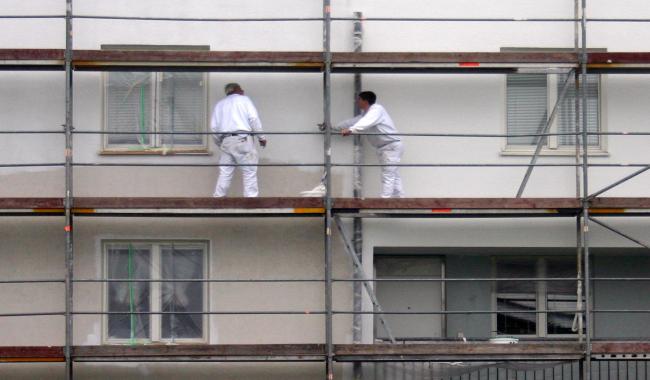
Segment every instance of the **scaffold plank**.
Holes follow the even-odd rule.
[[[592,354],[604,354],[608,355],[615,354],[643,354],[647,355],[650,354],[650,342],[646,341],[596,341],[592,343]]]
[[[577,54],[569,52],[359,52],[355,53],[339,52],[334,52],[332,58],[334,63],[453,63],[457,64],[462,63],[505,63],[516,64],[520,63],[569,64],[573,64],[579,61]]]
[[[162,356],[171,357],[175,356],[194,357],[202,357],[215,356],[220,357],[237,356],[260,357],[274,356],[278,357],[283,356],[312,356],[324,354],[324,346],[320,344],[234,344],[232,345],[150,345],[128,346],[123,345],[85,346],[76,346],[73,351],[74,357],[149,357]]]
[[[0,49],[0,70],[64,70],[64,49]]]
[[[558,342],[546,341],[520,342],[516,344],[495,344],[484,342],[442,342],[407,344],[338,344],[334,346],[336,360],[341,361],[404,360],[445,360],[452,358],[471,360],[483,360],[487,358],[509,360],[545,360],[576,359],[584,355],[584,344],[575,342]],[[134,361],[143,360],[183,358],[189,361],[202,358],[226,361],[235,358],[246,358],[252,361],[256,358],[289,358],[295,360],[312,360],[324,356],[325,349],[323,344],[261,344],[193,345],[123,345],[75,346],[73,350],[74,359],[117,360],[130,357]],[[63,348],[59,346],[0,346],[0,362],[50,362],[63,360]],[[592,345],[592,354],[597,355],[629,354],[644,355],[650,354],[650,343],[643,341],[594,341]]]
[[[201,197],[75,197],[72,211],[77,215],[136,215],[140,214],[197,216],[204,215],[246,216],[251,215],[286,215],[309,216],[321,215],[325,212],[323,198],[311,197],[270,197],[248,198],[237,197],[223,198]],[[370,198],[333,198],[333,213],[346,215],[351,213],[362,214],[404,216],[457,216],[462,217],[485,216],[505,217],[518,215],[541,216],[562,216],[573,215],[582,208],[580,198],[402,198],[398,199]],[[0,198],[0,215],[58,215],[63,213],[63,198],[25,198]],[[650,215],[650,198],[638,197],[604,197],[591,200],[590,209],[593,214],[604,215]]]
[[[644,197],[599,197],[591,200],[590,207],[597,209],[650,209],[650,198]]]
[[[10,363],[33,362],[62,362],[65,360],[63,352],[63,347],[57,346],[0,346],[0,363]]]
[[[90,70],[94,71],[143,69],[148,70],[237,71],[276,71],[321,72],[324,64],[321,51],[265,51],[141,50],[73,50],[73,67],[77,70]],[[428,72],[516,72],[520,69],[578,67],[579,55],[573,52],[561,51],[533,52],[333,52],[332,57],[332,72]],[[0,49],[0,70],[62,70],[64,66],[64,49]],[[588,57],[588,68],[590,72],[633,73],[650,71],[650,52],[589,52]]]
[[[75,50],[73,54],[73,65],[76,70],[131,70],[137,68],[164,69],[169,68],[181,70],[218,71],[238,70],[247,71],[307,71],[320,72],[322,68],[322,52],[277,52],[255,51],[207,51],[137,50]]]
[[[175,197],[76,197],[74,206],[80,208],[93,209],[106,208],[119,209],[140,208],[138,209],[155,208],[181,208],[190,209],[194,208],[237,209],[312,208],[316,208],[323,207],[323,202],[321,198],[298,197],[263,197],[251,198],[229,197],[218,198],[206,197],[189,198]]]
[[[588,63],[587,67],[590,72],[614,73],[645,73],[650,72],[650,52],[594,52],[588,54]]]
[[[351,198],[336,198],[334,201],[334,208],[341,209],[426,209],[435,212],[441,212],[446,210],[461,209],[570,209],[580,208],[580,201],[575,198],[392,198],[388,199],[376,198],[357,199]]]
[[[470,342],[466,343],[448,342],[436,342],[438,343],[414,344],[366,344],[340,345],[336,346],[336,357],[338,361],[415,361],[422,360],[426,361],[449,360],[459,361],[464,360],[470,361],[483,360],[575,360],[580,359],[584,351],[583,345],[575,342],[544,342],[508,344],[495,344],[484,342]]]

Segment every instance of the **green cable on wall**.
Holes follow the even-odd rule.
[[[140,85],[140,121],[139,126],[141,135],[140,136],[140,145],[144,145],[146,137],[145,122],[145,91],[144,86]]]

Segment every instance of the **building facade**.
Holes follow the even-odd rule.
[[[646,248],[593,222],[588,229],[590,292],[585,294],[581,223],[585,185],[591,194],[646,166],[650,81],[641,62],[634,72],[594,64],[581,80],[585,92],[583,104],[574,79],[581,62],[498,62],[484,71],[480,61],[461,61],[446,65],[404,61],[341,67],[331,75],[331,89],[323,91],[324,63],[273,69],[267,58],[246,69],[171,57],[214,52],[323,52],[323,3],[319,1],[116,1],[103,3],[75,0],[73,5],[72,50],[103,54],[168,54],[147,64],[117,59],[95,62],[79,59],[72,80],[73,166],[66,185],[64,124],[66,115],[65,72],[53,70],[24,70],[30,60],[4,60],[0,80],[0,120],[4,133],[0,139],[0,195],[6,199],[62,198],[72,188],[74,197],[114,199],[103,215],[75,204],[74,231],[73,346],[138,348],[244,345],[344,345],[421,344],[486,345],[492,338],[517,338],[518,346],[548,344],[550,352],[508,360],[502,352],[473,358],[469,351],[452,356],[426,352],[401,358],[379,356],[362,361],[354,350],[334,365],[335,379],[519,378],[570,378],[584,376],[584,341],[644,343],[650,336],[650,263]],[[465,1],[332,0],[331,52],[354,51],[354,12],[363,12],[363,52],[372,53],[478,52],[527,55],[573,54],[581,45],[579,4],[569,1],[504,1],[487,6]],[[362,88],[376,92],[403,135],[406,149],[400,169],[407,197],[440,201],[441,207],[410,207],[407,203],[380,203],[364,214],[363,207],[350,207],[339,215],[344,236],[328,220],[328,203],[314,207],[284,206],[281,200],[292,199],[320,182],[326,147],[316,125],[324,120],[323,104],[331,102],[332,122],[352,117],[356,73],[361,74]],[[64,228],[71,228],[59,211],[44,207],[24,215],[7,206],[0,229],[0,304],[0,340],[5,347],[64,346],[66,289],[63,281],[19,283],[21,279],[64,279],[66,272]],[[210,112],[228,82],[239,82],[258,108],[269,142],[260,152],[260,198],[280,199],[276,206],[221,207],[218,216],[200,207],[166,207],[165,199],[190,198],[209,204],[217,176],[219,151],[208,132]],[[240,355],[246,359],[218,360],[223,354],[197,360],[190,354],[170,360],[109,360],[100,355],[78,356],[74,378],[127,378],[322,379],[326,370],[322,360],[293,360],[286,355]],[[645,1],[612,2],[589,0],[587,53],[650,52],[646,22],[604,22],[599,18],[642,19],[649,13]],[[27,49],[42,55],[46,49],[65,49],[65,18],[8,18],[0,20],[0,49]],[[601,207],[597,219],[644,243],[648,224],[642,207],[650,179],[642,174],[609,190],[605,196],[637,200],[624,207]],[[333,200],[353,197],[354,138],[331,135],[330,189]],[[628,351],[604,351],[590,363],[591,376],[646,378],[646,347]],[[9,355],[0,366],[1,379],[66,378],[63,363],[19,363]],[[375,150],[366,143],[361,146],[361,197],[371,201],[379,196],[380,182]],[[65,0],[41,0],[31,2],[5,1],[3,15],[65,15]],[[547,200],[551,206],[520,207],[505,214],[506,207],[484,205],[491,199],[514,199],[533,155],[539,157],[522,197]],[[353,217],[364,216],[356,240],[364,274],[356,273],[346,244],[353,235]],[[588,127],[589,176],[586,184],[576,131]],[[154,198],[163,202],[124,210],[119,199]],[[444,198],[484,200],[480,206],[445,207]],[[580,354],[559,355],[552,344],[579,344]],[[331,252],[331,300],[327,293],[325,257]],[[589,324],[582,317],[585,303],[594,310]],[[230,197],[242,196],[239,173]],[[369,293],[362,289],[361,278],[373,279]],[[552,206],[557,199],[576,201],[570,206]],[[576,118],[586,103],[586,122]],[[326,330],[329,300],[332,332]]]

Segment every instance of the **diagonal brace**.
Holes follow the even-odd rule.
[[[625,238],[645,248],[650,249],[650,246],[622,232],[607,224],[592,217],[589,217],[589,221],[590,220],[599,225]]]
[[[564,99],[569,86],[569,81],[572,76],[573,70],[571,70],[568,74],[566,79],[563,84],[561,91],[550,115],[544,126],[541,130],[540,134],[547,134],[555,119],[559,106]],[[520,198],[522,195],[536,163],[542,148],[545,136],[538,136],[536,148],[526,172],[518,190],[516,197]]]
[[[335,216],[334,219],[342,240],[344,244],[346,253],[350,256],[353,262],[355,269],[363,281],[364,287],[373,305],[378,313],[378,317],[382,325],[383,325],[391,343],[397,343],[388,324],[383,313],[383,310],[380,305],[372,287],[371,281],[366,276],[361,263],[354,249],[346,235],[343,229],[340,217]]]
[[[627,176],[621,179],[610,185],[605,187],[599,191],[595,192],[587,197],[587,200],[590,200],[607,191],[633,178],[643,173],[648,170],[650,170],[650,166],[646,166]]]

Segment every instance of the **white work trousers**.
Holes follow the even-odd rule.
[[[228,166],[233,164],[246,165],[258,165],[258,154],[252,137],[236,136],[227,136],[220,145],[221,154],[219,163],[220,165],[220,171],[214,193],[214,197],[224,197],[227,193],[231,183],[235,168],[235,166]],[[257,170],[257,166],[240,166],[242,172],[243,186],[244,197],[258,197]]]
[[[404,197],[404,192],[398,166],[382,166],[381,171],[382,190],[381,197],[384,198],[400,198]],[[379,161],[382,165],[399,164],[404,151],[403,143],[401,141],[397,141],[378,148],[377,151]]]

